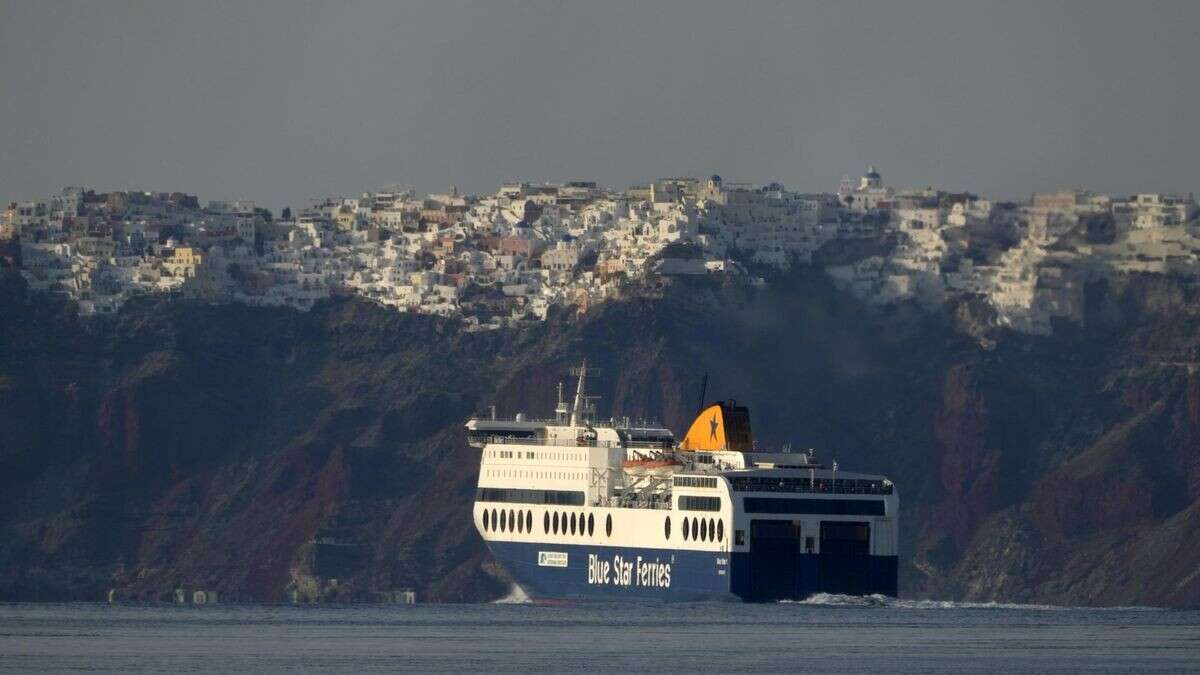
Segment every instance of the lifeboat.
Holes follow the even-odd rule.
[[[626,473],[633,476],[646,476],[651,475],[661,477],[669,476],[679,470],[683,465],[682,461],[668,457],[656,457],[650,458],[627,459],[623,463],[623,468]]]

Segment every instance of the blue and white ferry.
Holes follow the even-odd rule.
[[[668,429],[613,420],[596,421],[594,399],[586,394],[587,365],[580,367],[573,403],[566,404],[561,383],[555,420],[499,419],[494,415],[469,419],[466,426],[471,445],[483,449],[473,515],[475,526],[497,560],[520,587],[534,600],[635,598],[680,601],[738,599],[747,601],[800,600],[816,593],[897,595],[898,496],[893,482],[882,476],[843,471],[816,462],[811,453],[759,452],[751,432],[748,410],[730,400],[704,406],[680,443]]]

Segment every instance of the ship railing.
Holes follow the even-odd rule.
[[[468,418],[468,421],[492,422],[527,422],[532,423],[555,424],[558,422],[554,419],[540,418],[531,417],[524,415],[502,415],[492,416],[489,414],[479,414]]]
[[[483,440],[488,444],[511,445],[549,446],[576,447],[594,447],[640,449],[661,451],[670,450],[673,446],[672,442],[633,441],[622,442],[618,441],[601,441],[594,439],[575,439],[573,443],[569,440],[564,441],[544,438],[530,438],[518,436],[490,435]]]
[[[894,485],[888,481],[864,479],[827,479],[756,477],[727,477],[734,492],[775,492],[837,494],[889,495],[894,493]]]
[[[612,508],[622,508],[656,510],[672,510],[672,502],[668,495],[668,498],[651,500],[643,499],[635,499],[623,497],[602,497],[596,500],[593,506]]]
[[[674,445],[673,441],[664,440],[662,441],[628,441],[621,444],[624,447],[632,449],[642,449],[662,451],[668,451],[673,449]]]
[[[523,422],[548,425],[563,425],[562,421],[552,418],[531,417],[523,414],[515,415],[501,415],[493,416],[489,413],[481,413],[469,417],[467,421],[490,422]],[[588,419],[587,424],[594,428],[617,429],[647,429],[656,430],[660,428],[656,420],[642,420]]]

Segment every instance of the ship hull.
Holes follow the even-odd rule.
[[[722,600],[752,601],[802,600],[816,593],[836,593],[850,595],[897,595],[897,558],[893,556],[847,555],[796,555],[784,557],[743,552],[736,553],[583,545],[490,541],[488,547],[516,583],[533,599],[622,600],[634,599],[683,602]]]

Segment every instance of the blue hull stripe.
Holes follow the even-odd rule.
[[[491,541],[488,547],[514,580],[534,599],[651,599],[673,601],[802,599],[820,591],[852,595],[880,594],[896,596],[898,564],[896,556],[840,555],[798,555],[787,559],[750,553],[723,553],[661,549]]]
[[[708,552],[598,546],[524,543],[488,541],[492,553],[518,584],[533,598],[626,599],[630,598],[687,601],[734,599],[729,590],[728,554]],[[565,563],[565,567],[551,566],[546,562]],[[566,554],[565,562],[554,554]],[[548,558],[539,565],[539,557]]]

